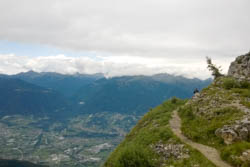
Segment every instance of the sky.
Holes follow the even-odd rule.
[[[0,0],[0,73],[11,74],[33,70],[39,72],[57,72],[66,74],[83,73],[93,74],[102,73],[109,77],[125,75],[152,75],[158,73],[168,73],[176,75],[181,75],[191,78],[195,77],[203,79],[210,77],[210,73],[206,68],[206,56],[211,57],[215,64],[220,65],[225,74],[231,62],[238,56],[249,52],[250,34],[249,8],[250,4],[249,0],[144,0],[69,0]]]

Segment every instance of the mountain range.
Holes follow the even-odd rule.
[[[28,115],[35,115],[44,116],[54,114],[57,112],[63,112],[69,105],[68,101],[58,92],[51,89],[41,87],[24,81],[19,79],[10,78],[6,78],[0,77],[0,90],[1,94],[0,99],[0,115],[11,115],[15,114]]]
[[[39,86],[46,88],[52,89],[57,91],[64,95],[66,97],[70,97],[74,95],[74,94],[77,90],[85,85],[90,84],[99,79],[103,78],[105,76],[102,74],[95,74],[91,75],[85,74],[81,74],[77,73],[73,75],[66,75],[57,73],[49,72],[42,72],[40,73],[32,71],[27,71],[29,72],[25,72],[10,76],[8,77],[20,79]]]
[[[111,151],[117,146],[128,132],[147,111],[166,100],[174,96],[185,99],[191,97],[195,88],[201,89],[211,83],[211,79],[206,80],[190,79],[184,77],[165,74],[159,74],[151,76],[126,76],[107,78],[102,74],[86,75],[80,74],[70,75],[66,75],[54,73],[38,73],[30,70],[29,72],[12,75],[0,75],[0,158],[4,159],[23,160],[32,162],[38,164],[56,167],[80,166],[85,167],[96,167],[102,165]],[[19,161],[6,161],[13,163],[23,163]]]
[[[130,113],[140,115],[144,114],[148,109],[154,107],[162,102],[166,99],[168,99],[174,96],[181,98],[190,98],[193,94],[193,90],[196,88],[200,89],[208,85],[212,81],[209,79],[204,81],[197,79],[188,79],[183,77],[177,76],[173,76],[166,74],[157,74],[159,75],[147,76],[127,76],[111,78],[109,79],[105,78],[98,80],[92,84],[87,85],[78,90],[78,91],[73,98],[76,107],[78,103],[78,111],[85,112],[94,112],[106,111],[111,112]]]
[[[19,114],[48,115],[56,115],[56,113],[63,113],[68,115],[68,116],[80,113],[88,113],[111,112],[142,115],[150,108],[159,104],[163,101],[174,96],[181,98],[187,98],[191,97],[195,88],[201,89],[211,83],[211,79],[205,80],[193,79],[189,79],[179,76],[174,76],[167,74],[159,74],[151,76],[126,76],[109,78],[105,78],[102,74],[86,75],[79,74],[71,75],[66,75],[54,73],[38,73],[30,70],[29,72],[12,75],[0,75],[0,90],[2,93],[0,105],[1,114]]]

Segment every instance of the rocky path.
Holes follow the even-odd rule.
[[[182,134],[181,129],[181,120],[176,110],[173,112],[172,118],[170,121],[170,126],[174,134],[182,140],[182,142],[183,142],[198,150],[199,151],[208,159],[218,167],[232,167],[232,166],[224,162],[220,157],[219,152],[215,149],[211,147],[207,146],[197,143],[194,142],[190,140]]]

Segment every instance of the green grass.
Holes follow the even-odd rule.
[[[223,148],[221,152],[222,152],[221,155],[222,159],[231,163],[232,165],[237,166],[248,167],[250,166],[250,162],[244,162],[239,159],[236,159],[232,157],[240,156],[246,149],[250,149],[250,143],[248,142],[237,142],[239,143],[235,143],[229,146]]]
[[[169,142],[178,144],[182,142],[172,133],[169,127],[169,120],[171,119],[171,115],[174,110],[183,105],[186,102],[175,98],[171,100],[165,102],[161,105],[153,109],[146,114],[138,123],[126,137],[125,139],[116,149],[110,156],[104,165],[106,167],[158,167],[162,164],[178,166],[192,167],[196,164],[202,166],[211,167],[215,167],[212,163],[205,158],[202,154],[195,150],[185,145],[190,151],[190,158],[186,159],[180,160],[169,159],[168,161],[164,162],[162,157],[154,152],[151,147],[153,145],[160,142],[167,144]]]
[[[247,107],[250,107],[250,101],[246,98],[250,98],[250,83],[245,81],[240,82],[230,77],[221,77],[208,87],[202,90],[203,99],[197,101],[193,101],[188,105],[184,105],[186,101],[184,101],[174,98],[151,110],[144,116],[126,137],[125,139],[110,156],[104,165],[106,167],[134,167],[138,166],[149,167],[157,167],[163,164],[167,167],[171,165],[176,166],[192,167],[195,165],[210,167],[214,166],[211,162],[206,159],[202,154],[186,145],[184,146],[190,150],[190,157],[187,159],[178,160],[171,158],[164,162],[163,161],[162,155],[157,155],[150,146],[160,142],[167,144],[171,141],[171,143],[179,144],[182,143],[172,132],[169,126],[169,122],[172,113],[175,109],[179,109],[179,114],[182,119],[182,132],[189,138],[196,142],[211,146],[217,148],[221,153],[222,159],[230,163],[234,166],[241,167],[245,167],[250,166],[249,162],[244,162],[239,159],[239,157],[245,150],[250,149],[250,143],[246,141],[235,143],[231,145],[226,145],[222,138],[216,136],[215,131],[225,125],[233,124],[235,121],[243,118],[244,113],[235,107],[229,106],[233,102],[240,101],[240,103]],[[207,112],[200,112],[203,108]]]
[[[228,90],[234,88],[239,88],[240,87],[240,83],[233,78],[228,77],[223,79],[223,83],[222,86],[226,89]]]
[[[179,114],[182,119],[182,132],[189,138],[196,142],[212,146],[213,147],[220,148],[220,146],[224,144],[222,139],[217,137],[215,134],[215,132],[217,129],[222,127],[223,125],[230,124],[236,120],[237,120],[242,117],[243,113],[237,109],[232,107],[222,108],[224,109],[218,109],[213,111],[212,116],[205,115],[201,116],[198,116],[193,113],[193,109],[192,106],[187,106],[179,110]]]
[[[119,153],[118,160],[116,166],[119,167],[154,167],[157,163],[151,158],[156,156],[152,153],[152,152],[145,148],[140,145],[128,145]]]
[[[224,87],[222,88],[229,90],[235,88],[245,89],[249,89],[250,87],[250,83],[247,81],[239,81],[232,77],[221,77],[218,81],[222,83],[218,86]]]
[[[244,98],[245,97],[250,98],[250,89],[246,89],[234,88],[232,91],[235,93],[237,93]]]

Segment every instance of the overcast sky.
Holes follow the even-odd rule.
[[[143,74],[147,75],[164,72],[191,77],[208,78],[210,73],[206,70],[205,57],[209,56],[226,72],[230,63],[237,56],[250,51],[250,0],[129,0],[0,0],[0,73],[6,73],[11,74],[32,69],[36,71],[51,71],[63,73],[94,73],[101,72],[109,76]]]

